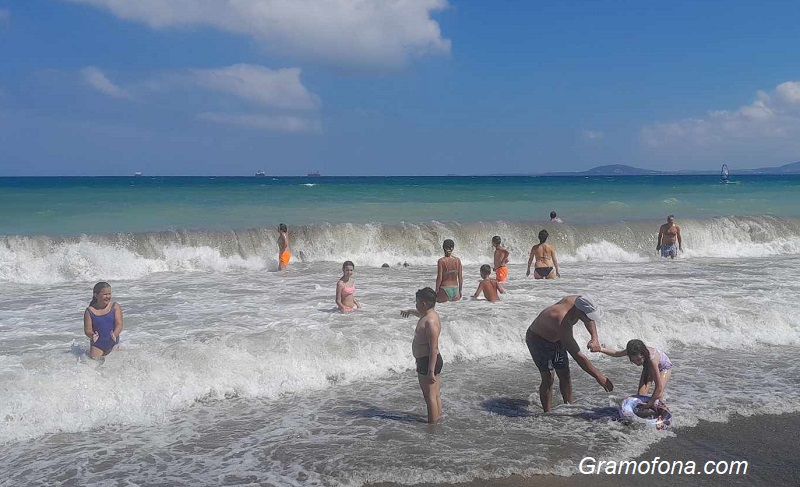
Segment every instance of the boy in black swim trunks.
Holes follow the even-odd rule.
[[[401,310],[401,316],[406,317],[413,315],[420,318],[417,324],[412,345],[413,356],[416,360],[418,379],[427,407],[428,424],[441,421],[442,411],[440,392],[440,379],[437,377],[442,370],[443,362],[438,350],[438,340],[441,328],[439,315],[434,309],[436,302],[436,292],[428,286],[416,292],[416,310]]]
[[[587,346],[590,351],[600,351],[595,320],[599,319],[603,313],[590,295],[571,295],[563,298],[557,303],[543,310],[532,323],[526,333],[526,343],[530,353],[541,375],[541,384],[539,389],[541,404],[545,412],[552,410],[552,388],[554,380],[554,372],[558,375],[561,394],[565,403],[572,404],[571,378],[567,353],[569,353],[582,369],[594,377],[599,384],[608,392],[613,391],[613,384],[581,351],[573,335],[573,327],[579,320],[583,322],[591,337]]]

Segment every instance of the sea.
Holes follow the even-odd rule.
[[[0,178],[0,485],[175,485],[360,486],[371,483],[443,483],[535,474],[572,475],[583,457],[621,460],[635,457],[654,444],[704,420],[724,423],[735,417],[800,411],[800,199],[800,176],[732,176],[733,184],[720,184],[718,176],[547,177],[148,177]],[[616,385],[609,394],[572,362],[574,404],[563,404],[556,385],[553,413],[543,415],[538,397],[539,375],[524,343],[525,331],[539,312],[566,295],[590,293],[606,312],[597,329],[603,346],[621,349],[633,337],[666,352],[675,366],[665,395],[675,423],[667,432],[617,420],[618,402],[636,392],[640,369],[626,360],[583,351]],[[436,305],[441,321],[443,423],[429,426],[410,350],[416,319],[401,317],[399,310],[413,308],[415,291],[434,284],[443,240],[450,237],[464,266],[464,295],[471,296],[478,284],[480,265],[492,262],[491,239],[497,234],[511,253],[506,295],[497,303],[469,299]],[[97,281],[108,281],[125,317],[120,347],[103,360],[88,360],[82,317]],[[562,278],[546,281],[525,277],[528,255],[540,229],[548,229],[560,263]],[[353,260],[360,311],[345,315],[336,311],[335,288],[344,260]],[[681,229],[684,250],[675,261],[657,256],[656,233],[671,213]],[[287,224],[293,257],[287,271],[277,271],[277,225]],[[573,331],[582,348],[590,337],[580,322]],[[549,211],[556,211],[564,223],[549,223]]]

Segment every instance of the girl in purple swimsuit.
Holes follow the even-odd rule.
[[[600,347],[600,352],[613,357],[620,357],[627,356],[632,363],[643,368],[639,383],[638,395],[646,395],[652,382],[654,384],[654,390],[648,402],[641,406],[645,408],[653,408],[659,400],[663,405],[663,394],[671,376],[671,370],[673,366],[666,354],[654,347],[647,347],[641,340],[633,339],[628,342],[624,350],[616,351]]]
[[[90,340],[90,347],[89,354],[90,358],[95,359],[106,355],[117,348],[119,341],[119,336],[123,329],[123,315],[120,306],[115,302],[111,302],[111,286],[106,282],[98,282],[93,289],[93,298],[84,314],[84,333]]]

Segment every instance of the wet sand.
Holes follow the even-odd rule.
[[[669,437],[653,445],[635,460],[650,462],[656,457],[666,460],[696,461],[699,472],[694,475],[627,474],[619,475],[597,474],[581,474],[576,464],[574,475],[567,477],[545,475],[526,477],[516,475],[505,478],[488,480],[478,479],[471,482],[455,484],[416,484],[416,487],[565,487],[613,486],[617,487],[668,486],[751,486],[768,485],[772,487],[800,485],[800,446],[796,443],[800,437],[800,413],[744,417],[739,416],[726,423],[701,422],[697,427],[676,430],[677,437]],[[746,460],[749,464],[745,475],[707,475],[702,473],[705,462],[712,460],[716,462]],[[395,487],[400,484],[383,483],[371,485],[375,487]]]

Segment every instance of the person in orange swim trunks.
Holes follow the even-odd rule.
[[[291,256],[289,248],[288,227],[282,222],[279,226],[279,236],[277,242],[279,250],[279,263],[278,270],[282,270],[286,269],[289,263]]]
[[[495,235],[492,239],[492,244],[494,248],[494,269],[496,273],[497,282],[502,282],[506,281],[508,274],[507,264],[508,262],[509,251],[501,246],[501,237]]]

